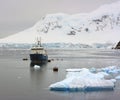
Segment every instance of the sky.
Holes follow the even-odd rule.
[[[24,30],[31,27],[37,22],[39,21],[41,17],[47,15],[47,14],[56,13],[65,13],[69,14],[84,13],[88,13],[93,11],[98,8],[102,5],[107,4],[118,1],[120,0],[0,0],[0,38],[2,38],[16,33]]]

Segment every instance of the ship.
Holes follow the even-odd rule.
[[[39,40],[37,37],[37,42],[31,49],[30,57],[31,63],[32,64],[43,64],[47,62],[48,62],[48,57],[47,52],[41,44],[41,37]]]

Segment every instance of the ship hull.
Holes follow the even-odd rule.
[[[32,64],[33,63],[37,64],[46,63],[48,60],[48,56],[47,55],[39,54],[30,54],[30,59]]]

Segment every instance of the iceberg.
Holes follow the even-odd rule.
[[[74,78],[76,79],[66,79],[60,82],[58,82],[54,84],[50,85],[50,90],[59,91],[88,91],[103,90],[113,90],[114,88],[114,82],[112,80],[108,80],[94,79],[96,80],[92,79],[93,80],[89,79],[90,80],[86,79],[80,79]]]
[[[52,84],[49,86],[50,90],[55,91],[71,91],[69,92],[74,91],[92,91],[107,90],[114,90],[116,80],[114,79],[105,79],[105,76],[109,75],[108,73],[100,71],[101,72],[98,72],[94,73],[90,72],[90,70],[86,68],[81,68],[83,69],[66,69],[67,74],[65,79],[59,82]]]

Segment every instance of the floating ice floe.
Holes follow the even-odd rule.
[[[110,74],[120,73],[120,68],[116,66],[111,66],[103,68],[100,70]]]
[[[100,72],[98,72],[94,73],[90,71],[91,70],[85,68],[79,69],[69,69],[65,70],[67,71],[66,79],[65,79],[62,81],[52,84],[49,86],[50,90],[57,91],[91,91],[106,90],[112,90],[114,89],[116,80],[114,79],[109,79],[109,80],[104,78],[104,77],[109,75],[109,73],[118,73],[120,70],[120,69],[114,66],[110,67],[102,68]]]

